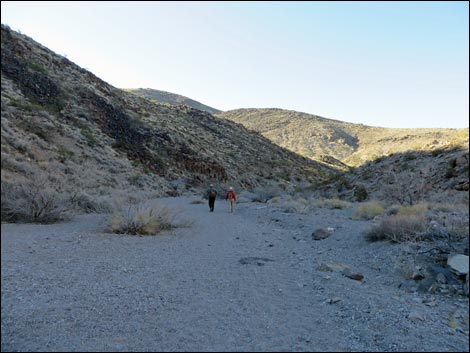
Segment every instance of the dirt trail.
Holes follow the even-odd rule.
[[[231,215],[225,203],[217,199],[215,213],[210,213],[206,204],[190,204],[191,197],[166,198],[158,201],[181,211],[182,219],[193,220],[192,226],[154,237],[138,237],[105,233],[105,215],[82,215],[68,223],[52,225],[2,225],[2,351],[327,351],[468,351],[468,298],[434,296],[435,306],[424,305],[430,298],[418,293],[408,293],[396,286],[389,267],[398,249],[386,243],[367,244],[359,234],[369,223],[350,220],[348,211],[322,209],[311,215],[287,214],[270,210],[266,205],[253,203],[238,204]],[[364,281],[353,280],[336,271],[320,271],[322,264],[343,264],[366,277]],[[335,227],[335,232],[327,239],[316,242],[311,239],[312,230],[322,227]],[[467,328],[457,330],[448,323],[451,318],[457,320],[466,312]]]

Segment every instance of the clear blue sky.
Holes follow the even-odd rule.
[[[394,127],[469,127],[469,2],[42,2],[1,1],[1,22],[25,34],[59,54],[63,55],[118,88],[152,88],[184,95],[221,110],[260,107],[273,107],[301,111],[333,119],[375,126]]]

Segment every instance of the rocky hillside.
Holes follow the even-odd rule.
[[[29,38],[1,25],[1,152],[2,194],[5,185],[42,180],[55,180],[54,186],[72,190],[87,190],[95,194],[102,194],[114,189],[127,190],[134,188],[150,190],[156,195],[178,194],[192,188],[206,187],[209,182],[216,182],[220,185],[232,184],[247,188],[269,183],[278,183],[286,187],[293,183],[309,183],[323,180],[332,173],[329,167],[297,155],[276,145],[262,136],[236,123],[215,117],[208,113],[185,105],[179,106],[153,103],[149,100],[113,87],[91,73]]]
[[[293,111],[278,109],[238,109],[217,114],[217,116],[242,124],[248,128],[258,132],[277,144],[303,156],[335,165],[339,167],[346,165],[357,167],[369,161],[395,153],[404,153],[408,151],[428,151],[454,147],[468,144],[469,129],[399,129],[374,127],[328,119],[314,115]]]
[[[327,195],[355,201],[361,201],[374,199],[387,201],[391,204],[398,204],[411,205],[421,202],[428,201],[445,204],[469,204],[469,154],[468,149],[460,148],[451,149],[438,149],[431,151],[411,151],[400,153],[395,153],[388,156],[379,158],[334,178],[326,183],[321,189]]]
[[[124,89],[125,91],[136,94],[157,103],[167,103],[173,105],[186,105],[193,108],[197,109],[213,114],[220,113],[221,111],[217,109],[210,107],[199,102],[183,96],[176,94],[164,91],[152,89],[137,88],[139,89]]]

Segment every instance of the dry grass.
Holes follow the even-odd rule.
[[[381,203],[377,201],[372,201],[360,204],[354,213],[352,217],[354,219],[358,220],[360,219],[365,220],[369,220],[375,218],[376,216],[380,216],[384,214],[385,210]]]
[[[315,204],[316,206],[321,208],[336,209],[343,209],[347,208],[351,206],[351,203],[349,202],[338,199],[332,198],[334,199],[324,199],[316,201]]]
[[[397,215],[395,216],[391,216],[383,219],[380,225],[375,227],[368,231],[365,235],[366,240],[370,242],[388,240],[394,242],[416,242],[425,238],[426,222],[424,216],[412,215]]]
[[[397,214],[398,215],[424,215],[432,207],[427,203],[418,203],[420,204],[416,204],[407,206],[403,206],[403,205],[398,209]]]
[[[109,230],[113,233],[120,234],[143,235],[155,235],[163,231],[172,229],[178,227],[175,220],[176,216],[175,212],[164,206],[153,206],[153,207],[140,204],[132,204],[114,213],[111,217],[109,225]]]

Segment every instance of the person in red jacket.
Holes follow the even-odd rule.
[[[234,208],[234,204],[236,201],[236,194],[232,187],[230,187],[225,196],[225,200],[228,200],[229,202],[229,208],[231,213],[232,213]]]

